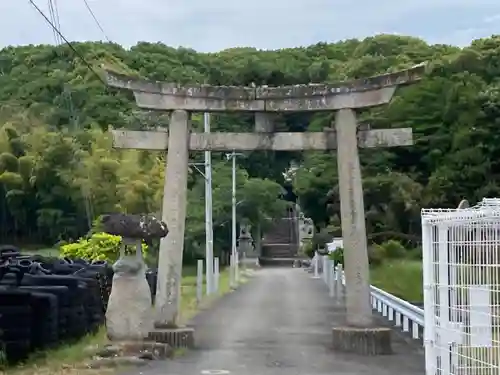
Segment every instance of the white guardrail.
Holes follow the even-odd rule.
[[[371,292],[370,301],[373,309],[379,313],[389,321],[394,323],[394,327],[401,327],[402,331],[410,333],[413,339],[421,339],[424,326],[424,310],[406,301],[391,294],[372,285],[370,288]],[[339,299],[343,298],[345,291],[345,277],[341,264],[334,268],[333,261],[326,256],[317,255],[313,259],[311,265],[315,278],[321,279],[326,283],[329,288],[329,293],[330,297]],[[323,272],[328,269],[331,272]]]

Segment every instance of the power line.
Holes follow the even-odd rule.
[[[54,17],[52,5],[52,0],[48,0],[47,4],[48,4],[49,15],[52,22],[53,22]],[[54,29],[52,32],[54,36],[54,40],[57,46],[58,43],[58,39],[57,41],[58,36]]]
[[[52,0],[53,4],[54,12],[55,24],[57,28],[57,29],[61,31],[60,19],[59,14],[59,10],[57,0]],[[59,44],[62,44],[62,41],[60,37],[59,38]]]
[[[48,0],[48,6],[50,18],[52,22],[53,23],[57,26],[57,22],[55,14],[54,4],[52,0]],[[60,38],[54,29],[53,32],[55,44],[57,45],[61,44],[61,42]],[[61,29],[60,28],[60,27],[57,28]]]
[[[94,69],[81,53],[79,53],[73,45],[60,31],[59,16],[57,9],[57,2],[55,10],[53,6],[52,0],[50,0],[49,9],[53,22],[46,15],[36,4],[33,0],[28,0],[30,3],[45,20],[60,39],[62,39],[76,55],[98,79],[101,82],[107,87],[106,83],[103,79]],[[91,228],[93,213],[93,206],[92,197],[87,190],[86,192],[82,184],[81,188],[89,229]],[[73,126],[75,123],[74,110],[70,91],[68,99],[69,99],[71,116],[73,121]],[[56,43],[57,45],[57,38]]]
[[[111,41],[109,37],[107,35],[99,21],[94,13],[87,0],[83,0],[84,3],[87,9],[93,18],[96,24],[104,36],[107,41],[111,43]]]
[[[82,61],[86,66],[99,80],[101,82],[105,85],[107,84],[103,79],[95,70],[92,66],[85,58],[82,54],[78,52],[71,42],[69,42],[67,38],[61,33],[57,27],[47,16],[36,4],[33,0],[28,0],[30,3],[45,20],[49,24],[53,31],[57,33],[57,34],[69,47]]]

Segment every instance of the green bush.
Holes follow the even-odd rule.
[[[303,245],[304,247],[303,251],[305,255],[311,259],[314,257],[315,251],[312,242],[308,242]]]
[[[312,246],[314,250],[318,249],[326,249],[328,243],[332,240],[333,236],[329,233],[328,232],[326,228],[323,228],[319,233],[315,233],[313,236],[312,241]]]
[[[368,252],[369,264],[373,266],[377,266],[383,263],[384,258],[386,258],[386,253],[385,248],[379,245],[374,245],[368,249]]]
[[[343,267],[344,265],[344,249],[342,248],[337,248],[337,250],[331,253],[329,253],[329,259],[333,260],[335,266],[336,266],[340,263]]]
[[[120,236],[116,236],[101,232],[102,233],[95,233],[87,239],[83,238],[74,243],[72,243],[61,246],[60,252],[63,257],[80,258],[90,261],[99,260],[104,260],[110,262],[114,262],[118,259],[122,240]],[[142,247],[142,252],[144,257],[146,258],[148,249],[149,248],[143,242]],[[126,247],[125,252],[128,254],[135,254],[135,247]]]
[[[394,240],[390,240],[388,241],[376,246],[379,246],[383,248],[385,252],[385,257],[392,259],[397,259],[405,257],[407,253],[407,251],[403,245],[398,241]]]
[[[369,264],[375,266],[382,264],[383,261],[386,256],[385,249],[378,245],[376,245],[368,249]],[[335,251],[329,254],[329,258],[334,261],[334,265],[342,264],[344,267],[344,249],[340,248]]]

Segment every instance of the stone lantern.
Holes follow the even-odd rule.
[[[148,241],[165,237],[168,232],[166,224],[152,216],[146,215],[128,215],[116,213],[103,216],[102,221],[103,228],[106,233],[121,236],[122,240],[119,258],[113,266],[114,273],[111,292],[106,313],[106,326],[108,338],[113,341],[140,340],[147,338],[153,327],[152,302],[150,288],[146,278],[146,268],[142,253],[142,241]],[[135,246],[135,254],[126,255],[125,250],[126,246]]]

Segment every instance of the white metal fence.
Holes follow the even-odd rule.
[[[370,296],[372,307],[396,327],[399,327],[402,331],[410,334],[415,339],[421,339],[424,325],[424,310],[416,306],[374,286],[370,286],[371,292]],[[344,272],[341,265],[334,267],[333,262],[325,255],[316,254],[311,265],[315,278],[321,279],[328,285],[330,297],[340,299],[344,298],[345,288],[345,279]]]
[[[431,209],[422,211],[425,330],[424,342],[426,355],[426,375],[500,375],[500,205],[500,201],[495,199],[485,199],[476,207],[455,210]]]

